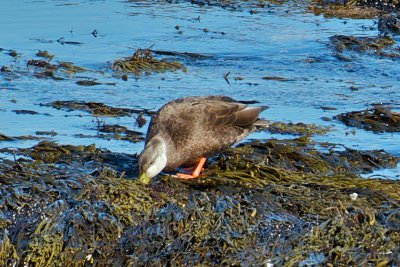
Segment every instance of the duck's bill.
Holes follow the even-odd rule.
[[[142,184],[146,184],[146,185],[150,183],[151,179],[151,178],[146,175],[146,173],[144,173],[140,175],[140,181]]]

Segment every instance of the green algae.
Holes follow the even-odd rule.
[[[153,57],[152,53],[150,49],[137,49],[135,53],[131,57],[123,59],[118,59],[113,63],[112,68],[117,71],[121,71],[134,73],[135,75],[139,75],[143,73],[161,72],[181,70],[185,72],[187,71],[186,67],[182,63],[175,61],[170,61],[166,59],[159,60]]]
[[[112,152],[92,146],[61,145],[46,141],[25,149],[1,149],[0,153],[12,153],[20,157],[13,161],[0,161],[0,205],[5,214],[2,226],[9,234],[0,238],[0,260],[19,265],[47,266],[50,261],[55,266],[117,265],[126,266],[185,266],[263,265],[270,263],[280,266],[330,265],[364,265],[395,264],[400,252],[397,245],[400,240],[400,183],[396,181],[360,178],[359,174],[381,167],[391,167],[398,163],[398,159],[382,151],[357,151],[330,144],[319,144],[305,137],[291,140],[273,140],[243,144],[213,159],[200,179],[183,181],[166,174],[155,179],[154,184],[144,187],[137,178],[137,156]]]

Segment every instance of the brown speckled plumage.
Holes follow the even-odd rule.
[[[246,104],[240,103],[229,97],[223,96],[207,96],[203,97],[187,97],[174,100],[164,105],[152,119],[147,133],[146,144],[152,137],[161,135],[165,140],[167,144],[167,164],[166,169],[171,169],[186,165],[195,164],[202,157],[209,156],[230,146],[246,137],[255,128],[253,124],[258,118],[259,113],[264,109],[261,107],[253,107],[249,108]]]

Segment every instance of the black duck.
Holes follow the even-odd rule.
[[[255,129],[255,125],[260,121],[258,117],[260,113],[266,107],[251,107],[244,103],[225,96],[205,96],[201,97],[187,97],[174,100],[166,104],[152,117],[147,134],[145,147],[139,157],[140,181],[145,184],[149,183],[151,179],[165,169],[171,170],[181,166],[196,165],[192,174],[185,174],[177,173],[178,177],[186,179],[198,177],[208,156],[212,155],[228,147],[244,138]]]

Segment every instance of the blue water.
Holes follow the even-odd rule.
[[[338,34],[369,36],[377,36],[373,20],[329,19],[307,12],[306,5],[294,8],[291,3],[267,8],[243,7],[236,10],[214,6],[198,6],[186,1],[171,3],[160,1],[43,1],[3,1],[0,11],[0,65],[12,68],[19,77],[13,78],[0,74],[0,133],[11,136],[34,135],[36,131],[56,131],[58,135],[48,139],[67,144],[92,144],[118,152],[136,153],[141,151],[143,143],[134,144],[124,141],[109,141],[96,138],[76,138],[75,134],[96,135],[96,120],[83,112],[66,112],[38,105],[57,100],[74,100],[95,101],[118,107],[157,109],[166,102],[174,98],[191,95],[225,94],[241,100],[257,100],[271,108],[262,113],[266,119],[277,121],[313,123],[320,125],[332,125],[333,129],[329,134],[314,139],[339,143],[358,149],[383,149],[400,157],[400,133],[377,134],[347,127],[335,121],[325,122],[320,117],[331,117],[339,113],[368,108],[372,103],[387,102],[398,111],[400,107],[400,93],[399,89],[400,69],[398,61],[365,54],[345,53],[351,61],[339,61],[334,54],[334,50],[329,44],[329,37]],[[116,59],[131,55],[136,49],[148,47],[152,49],[206,54],[213,57],[206,59],[177,58],[189,68],[187,74],[181,71],[147,75],[136,78],[132,75],[124,82],[111,68],[112,62]],[[34,57],[38,50],[46,50],[55,55],[52,62],[69,61],[90,71],[64,76],[64,81],[34,78],[34,68],[30,67],[27,74],[26,62]],[[137,129],[134,125],[134,118],[101,118],[108,124],[119,124],[145,133],[147,127]],[[11,142],[0,142],[0,147],[30,147],[38,141],[15,141]],[[74,82],[87,78],[116,85],[79,86]],[[390,178],[399,179],[400,169],[400,165],[395,169],[382,171],[378,174]],[[52,115],[17,115],[11,110],[26,109]],[[263,76],[277,76],[290,79],[286,81],[263,80]],[[264,139],[274,137],[267,133],[257,133],[250,137]],[[63,37],[65,41],[78,42],[82,44],[60,44],[57,40]],[[334,111],[322,111],[321,106],[336,107]],[[11,49],[17,51],[18,57],[14,58],[8,55]],[[229,72],[229,84],[222,78]],[[349,90],[351,86],[357,86],[358,91]],[[250,9],[260,11],[255,14],[249,13]],[[91,34],[95,29],[98,33],[97,38]],[[234,80],[240,76],[244,80]]]

